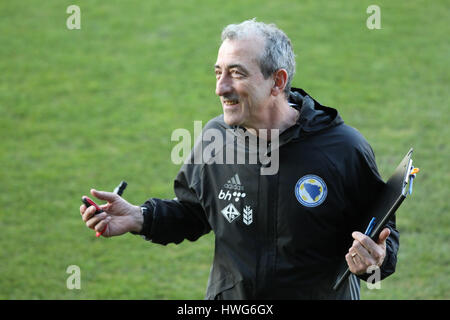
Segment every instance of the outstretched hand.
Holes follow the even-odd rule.
[[[87,227],[101,233],[106,228],[103,234],[104,237],[108,237],[120,235],[131,231],[140,232],[142,227],[143,219],[140,208],[137,206],[131,204],[117,194],[115,193],[91,189],[90,192],[95,198],[106,201],[107,203],[99,206],[104,212],[94,215],[96,210],[94,206],[86,207],[84,204],[80,206],[80,213]]]

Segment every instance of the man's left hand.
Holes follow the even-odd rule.
[[[380,234],[377,242],[374,241],[369,237],[360,232],[353,232],[351,236],[355,239],[348,253],[345,257],[348,265],[351,272],[357,275],[364,274],[370,266],[376,266],[380,267],[382,264],[386,255],[386,240],[390,234],[390,230],[388,228],[384,228]]]

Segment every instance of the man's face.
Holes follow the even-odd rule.
[[[250,38],[241,40],[225,40],[219,49],[217,61],[215,65],[216,81],[216,93],[220,98],[222,104],[224,115],[224,121],[229,125],[237,125],[248,128],[256,128],[267,113],[271,100],[271,89],[274,83],[273,78],[264,79],[258,63],[260,55],[264,47],[264,41],[259,38]]]

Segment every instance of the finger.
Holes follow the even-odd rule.
[[[103,232],[107,226],[108,224],[111,220],[111,216],[108,216],[97,224],[95,226],[95,231],[99,232]]]
[[[93,206],[91,206],[87,208],[82,215],[82,217],[83,221],[87,222],[95,213],[96,212],[96,208]]]
[[[83,215],[84,211],[85,213],[86,207],[83,203],[80,207],[80,214]]]
[[[361,257],[357,254],[353,259],[354,260],[357,267],[357,271],[356,274],[360,275],[365,273],[367,269],[367,266]]]
[[[374,252],[376,252],[377,251],[370,252],[364,247],[362,246],[360,242],[355,240],[354,244],[350,250],[352,254],[352,256],[356,255],[356,260],[365,268],[366,268],[371,265],[376,264],[376,260],[373,256]]]
[[[360,256],[354,251],[350,251],[348,254],[348,259],[346,259],[347,261],[351,263],[352,268],[349,270],[353,273],[359,275],[365,273],[366,267]]]
[[[91,189],[90,191],[93,196],[99,199],[104,200],[110,202],[112,202],[118,199],[119,196],[117,194],[110,192],[102,191],[98,191],[94,189]]]
[[[106,213],[102,213],[97,215],[96,215],[91,218],[90,219],[86,221],[86,226],[91,229],[94,229],[98,223],[105,219],[106,219],[107,215]]]
[[[389,237],[390,233],[390,229],[388,228],[384,228],[380,234],[378,240],[378,244],[380,245],[384,245],[387,238]]]
[[[345,258],[349,268],[352,273],[354,273],[356,269],[355,262],[354,262],[350,253],[349,253],[345,255]]]
[[[359,269],[354,258],[355,257],[352,257],[351,253],[347,253],[349,254],[346,254],[345,258],[350,271],[355,274],[357,274],[359,273]]]
[[[111,207],[111,203],[106,203],[108,204],[99,205],[100,209],[104,211],[109,211],[107,210]]]
[[[353,232],[352,235],[352,237],[356,240],[370,253],[375,251],[377,247],[377,245],[371,238],[366,235],[365,235],[360,232]]]

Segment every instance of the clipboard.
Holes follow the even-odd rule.
[[[418,169],[413,172],[412,158],[413,148],[411,148],[402,160],[386,183],[381,192],[380,195],[363,221],[360,231],[364,233],[364,228],[368,225],[369,221],[374,217],[376,222],[372,230],[368,235],[372,240],[376,241],[381,231],[400,206],[409,193],[410,195],[412,191],[412,184],[415,177],[415,173]],[[345,259],[344,259],[338,276],[333,287],[333,290],[338,290],[351,273],[348,267]]]

